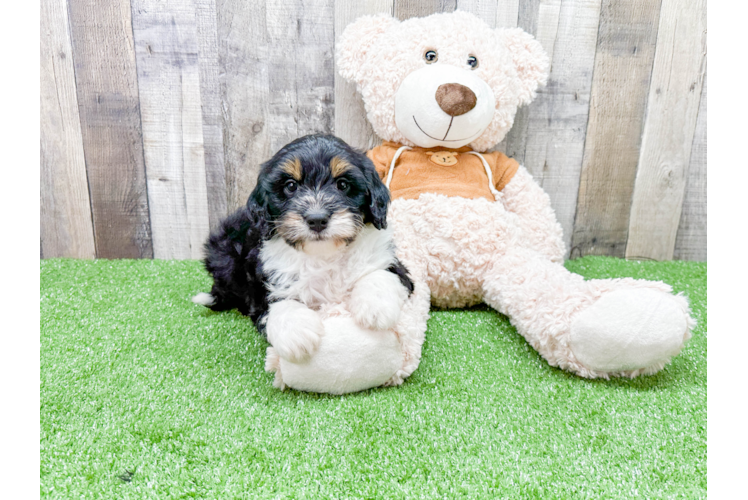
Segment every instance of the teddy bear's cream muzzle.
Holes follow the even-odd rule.
[[[452,65],[436,63],[417,70],[410,74],[404,79],[395,96],[395,117],[397,128],[410,141],[419,146],[428,148],[439,146],[457,148],[468,144],[481,135],[491,123],[495,109],[495,98],[493,92],[487,83],[470,71]]]

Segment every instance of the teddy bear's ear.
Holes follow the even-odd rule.
[[[520,28],[498,30],[499,37],[511,53],[520,83],[519,98],[521,104],[527,104],[532,101],[535,96],[535,92],[539,86],[545,84],[548,76],[549,66],[549,57],[538,41]]]
[[[400,21],[387,14],[380,14],[371,16],[362,16],[347,26],[338,40],[336,60],[341,77],[358,84],[362,83],[360,70],[367,58],[367,53],[379,37],[390,27],[395,25]]]

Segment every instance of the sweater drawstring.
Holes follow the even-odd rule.
[[[501,195],[499,191],[495,189],[493,181],[492,174],[491,170],[487,162],[484,157],[480,153],[473,151],[469,151],[468,154],[472,154],[478,156],[481,160],[485,169],[489,182],[489,188],[495,199],[497,201],[501,200]]]
[[[499,191],[495,189],[493,181],[492,171],[491,171],[490,167],[482,154],[474,151],[469,151],[468,154],[472,154],[479,157],[483,165],[487,175],[489,183],[489,188],[495,199],[497,201],[501,200],[501,195]],[[392,160],[385,183],[386,186],[389,190],[396,163],[403,151],[413,149],[408,146],[401,146],[396,152]]]
[[[385,184],[388,189],[390,189],[390,185],[394,170],[396,162],[404,150],[411,150],[412,148],[408,146],[401,146],[396,152],[393,158],[390,166]]]

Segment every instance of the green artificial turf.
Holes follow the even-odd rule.
[[[266,341],[257,335],[249,320],[235,312],[213,313],[189,301],[194,293],[209,290],[210,280],[198,261],[113,261],[45,260],[41,262],[41,493],[43,497],[140,499],[201,498],[648,498],[706,498],[706,381],[707,269],[705,263],[667,262],[631,262],[599,256],[566,262],[569,269],[590,278],[630,276],[664,281],[689,295],[698,326],[685,350],[659,374],[631,380],[586,380],[550,367],[516,332],[505,317],[487,308],[433,311],[420,367],[402,386],[337,397],[275,390],[263,369]]]

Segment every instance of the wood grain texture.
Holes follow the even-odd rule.
[[[516,132],[507,136],[506,153],[522,163],[549,195],[557,217],[563,229],[565,246],[570,247],[583,154],[600,11],[600,0],[577,0],[558,3],[547,1],[537,2],[537,13],[528,11],[524,2],[520,7],[520,27],[531,33],[534,27],[536,38],[551,55],[551,69],[547,85],[539,90],[535,101],[515,121]]]
[[[470,11],[495,28],[518,26],[535,36],[551,57],[550,79],[532,104],[519,109],[507,137],[495,147],[524,164],[550,196],[572,257],[595,254],[662,259],[706,260],[706,82],[706,1],[626,0],[257,0],[43,0],[41,60],[41,257],[154,257],[175,258],[199,258],[203,239],[228,213],[246,202],[262,163],[289,141],[311,132],[333,132],[360,149],[369,149],[381,141],[372,130],[356,87],[340,78],[334,65],[334,43],[348,24],[362,15],[384,12],[401,19],[457,10]]]
[[[596,255],[624,256],[628,234],[629,217],[641,142],[641,136],[654,57],[660,6],[659,0],[603,0],[601,12],[591,96],[590,109],[574,227],[571,256]]]
[[[536,38],[552,60],[559,19],[561,0],[529,0],[520,3],[518,7],[518,17],[516,27],[519,27]],[[490,150],[503,152],[523,164],[527,144],[528,130],[530,114],[534,104],[532,103],[528,106],[520,107],[516,113],[513,126],[502,141]]]
[[[435,13],[450,12],[454,11],[457,6],[457,0],[394,0],[394,16],[400,20],[404,20],[413,17],[424,17]]]
[[[71,42],[69,34],[67,4],[66,0],[41,0],[40,84],[41,145],[40,208],[40,218],[41,256],[48,257],[95,258],[95,246],[81,130],[76,91]]]
[[[219,78],[222,100],[222,122],[224,133],[224,159],[226,172],[227,206],[229,213],[244,204],[256,181],[260,163],[271,156],[270,140],[265,121],[269,119],[268,96],[269,92],[268,77],[269,50],[267,44],[265,2],[244,2],[240,0],[216,0],[216,7],[219,50]]]
[[[497,28],[514,28],[518,26],[519,16],[520,0],[498,0],[496,8],[496,13],[494,25]]]
[[[705,71],[694,138],[692,146],[685,192],[681,215],[674,252],[674,258],[680,260],[688,260],[707,261],[707,75]]]
[[[198,57],[198,45],[195,3],[191,0],[132,0],[132,18],[141,108],[141,117],[154,257],[161,259],[197,259],[203,256],[202,246],[207,239],[209,230],[206,178],[203,145],[203,134]]]
[[[219,78],[220,69],[219,62],[216,5],[215,0],[195,0],[198,43],[198,60],[200,83],[200,98],[202,105],[203,135],[203,145],[210,230],[217,229],[222,219],[228,215],[224,157],[222,107]]]
[[[456,10],[467,12],[475,15],[488,24],[490,27],[495,28],[496,24],[497,13],[500,3],[510,3],[503,0],[456,0]]]
[[[69,3],[69,18],[74,59],[77,95],[91,201],[97,258],[153,258],[145,176],[138,93],[129,0],[117,0],[101,2],[93,0],[76,0]]]
[[[503,5],[499,4],[509,4],[518,3],[511,0],[457,0],[456,5],[456,10],[472,13],[488,24],[490,27],[495,28],[496,26],[498,11]],[[500,15],[508,15],[504,10]]]
[[[456,5],[456,10],[469,12],[480,18],[492,28],[517,28],[520,0],[457,0]]]
[[[221,87],[224,100],[224,150],[229,211],[244,204],[256,182],[259,165],[292,139],[314,132],[332,132],[334,119],[334,69],[333,65],[334,39],[334,10],[332,0],[247,2],[243,0],[219,0],[217,4],[221,73]]]
[[[366,116],[366,112],[361,95],[357,91],[355,83],[349,82],[342,78],[335,66],[334,85],[334,131],[336,135],[354,147],[364,150],[370,149],[381,143],[381,139],[375,134]],[[340,37],[346,26],[358,18],[365,15],[373,15],[381,13],[393,14],[393,0],[369,0],[352,2],[336,1],[334,7],[334,26],[336,42]]]
[[[665,260],[672,259],[679,225],[695,128],[697,119],[706,59],[706,1],[702,0],[684,3],[673,0],[663,0],[645,124],[632,204],[626,257]]]

